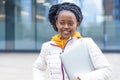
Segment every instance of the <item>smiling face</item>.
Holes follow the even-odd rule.
[[[64,10],[62,12],[61,10],[57,18],[56,23],[57,28],[59,33],[60,34],[62,39],[71,37],[72,35],[76,30],[79,25],[79,21],[78,23],[75,15],[73,15],[75,14],[70,11]]]

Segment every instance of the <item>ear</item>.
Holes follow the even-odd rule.
[[[76,30],[80,27],[80,23],[78,22],[77,21]]]
[[[56,28],[58,24],[58,20],[56,20]]]
[[[80,22],[77,22],[77,29],[80,25]]]

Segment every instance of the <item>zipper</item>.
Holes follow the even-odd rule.
[[[70,41],[74,38],[72,38],[68,40],[65,45],[63,49],[61,54],[64,52],[65,48],[69,41]]]
[[[62,80],[65,80],[65,77],[63,65],[62,60],[61,62],[61,66],[62,76]],[[59,54],[62,54],[64,52],[65,48],[69,41],[73,39],[74,38],[72,38],[68,40],[65,45],[64,48],[63,48],[61,53]],[[68,76],[68,78],[69,78],[69,77]]]
[[[61,66],[62,76],[62,80],[65,80],[65,77],[63,65],[62,60],[61,62]],[[65,48],[69,41],[71,41],[73,38],[71,38],[68,40],[67,41],[63,49],[61,50],[63,51],[59,54],[62,54],[64,52]],[[51,43],[51,45],[58,47],[59,47],[59,46]],[[69,77],[68,76],[68,78],[69,78]]]

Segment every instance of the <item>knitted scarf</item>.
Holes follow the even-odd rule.
[[[61,39],[61,35],[59,34],[57,34],[52,37],[53,42],[54,40],[57,45],[58,46],[62,48],[63,49],[68,39]],[[82,37],[79,32],[75,32],[71,37],[71,38],[75,37],[79,38],[83,38]]]

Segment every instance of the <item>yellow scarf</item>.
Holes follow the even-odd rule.
[[[61,36],[60,34],[57,34],[52,37],[53,42],[54,40],[56,44],[63,49],[68,39],[61,39],[60,40]],[[82,37],[79,32],[76,32],[70,37],[74,38],[72,37],[82,38]]]

